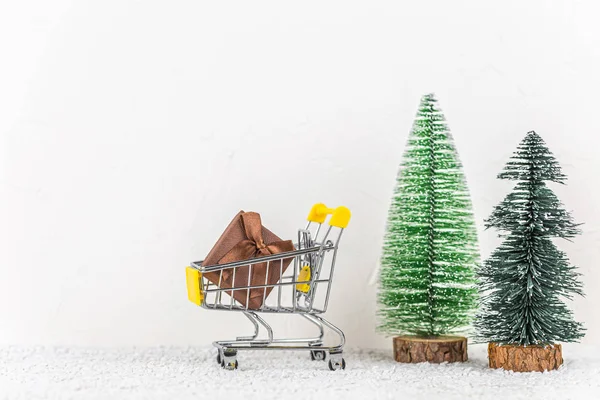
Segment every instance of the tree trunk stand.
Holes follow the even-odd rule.
[[[455,362],[464,362],[468,360],[467,351],[467,338],[458,336],[440,336],[430,337],[408,336],[393,337],[394,358],[397,362],[408,363],[415,363],[428,362],[432,363]]]
[[[558,369],[563,364],[562,351],[562,347],[559,343],[552,346],[546,346],[532,345],[528,346],[514,345],[500,345],[496,343],[488,343],[489,368],[500,368],[517,372],[530,372],[535,371],[540,372]]]

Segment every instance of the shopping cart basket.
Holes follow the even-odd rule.
[[[339,241],[350,219],[351,213],[346,207],[329,208],[320,203],[314,205],[309,213],[307,227],[298,231],[298,241],[295,245],[296,250],[287,252],[219,265],[203,265],[202,261],[194,262],[186,269],[187,287],[189,300],[202,307],[209,310],[234,311],[243,313],[254,326],[254,334],[230,340],[215,341],[213,345],[218,349],[217,361],[224,369],[232,370],[238,367],[237,352],[241,350],[256,349],[283,350],[308,350],[312,360],[325,360],[329,353],[328,365],[331,370],[345,369],[345,361],[342,356],[345,339],[343,331],[319,315],[327,310]],[[308,338],[275,338],[272,327],[259,315],[261,313],[296,314],[314,324],[319,330],[319,336]],[[262,305],[257,309],[248,308],[248,300],[243,304],[234,299],[232,291],[241,291],[249,298],[251,289],[262,289],[263,297]],[[266,262],[265,285],[250,284],[251,269],[261,263],[263,268]],[[325,327],[340,337],[338,344],[331,346],[324,346]],[[220,283],[225,270],[227,274],[233,274],[233,285],[222,289]],[[276,283],[268,283],[269,268],[279,268],[279,279]],[[221,274],[217,285],[202,276],[208,272]],[[236,271],[243,269],[238,276],[248,277],[247,282],[235,282]],[[265,329],[266,337],[259,337],[261,327]],[[267,288],[272,288],[271,293],[267,295]],[[290,264],[285,271],[283,265]],[[331,215],[326,225],[324,221]]]

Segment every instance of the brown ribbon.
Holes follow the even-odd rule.
[[[239,242],[219,260],[218,264],[223,264],[238,261],[290,251],[294,249],[292,242],[290,240],[284,241],[277,241],[267,244],[264,243],[262,232],[262,225],[260,215],[254,212],[241,213],[241,222],[247,238]],[[266,274],[266,263],[254,264],[252,269],[251,284],[255,285],[265,284]],[[242,274],[241,268],[236,275],[235,287],[247,285],[247,270]],[[228,281],[234,269],[223,270],[223,280]],[[250,297],[262,296],[264,291],[260,290],[251,290]],[[273,284],[277,282],[267,282]],[[268,274],[271,275],[273,271]]]

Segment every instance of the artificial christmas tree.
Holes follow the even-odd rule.
[[[574,321],[571,312],[562,301],[561,297],[570,299],[574,294],[582,295],[581,286],[573,266],[569,264],[565,254],[556,248],[551,239],[556,237],[570,239],[578,233],[578,228],[553,192],[546,186],[545,180],[563,184],[566,178],[557,162],[539,135],[531,131],[526,136],[498,178],[517,181],[513,191],[496,207],[486,223],[487,228],[498,228],[504,241],[478,271],[482,296],[482,307],[475,321],[479,339],[490,342],[488,350],[490,367],[519,371],[544,371],[558,368],[563,363],[561,345],[555,343],[576,341],[583,336],[582,325]]]
[[[467,361],[466,338],[458,336],[446,336],[470,324],[476,304],[475,270],[479,260],[476,231],[469,194],[460,163],[450,133],[434,96],[430,94],[422,98],[397,179],[397,184],[390,208],[381,263],[379,302],[380,331],[390,335],[403,335],[393,339],[396,360],[402,362],[420,362]]]

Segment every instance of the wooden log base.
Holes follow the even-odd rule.
[[[468,360],[467,349],[467,338],[458,336],[442,336],[430,337],[408,336],[393,337],[394,358],[397,362],[408,363],[416,363],[427,362],[432,363],[455,362],[464,362]]]
[[[502,369],[518,372],[531,372],[535,371],[540,372],[558,369],[563,364],[562,351],[562,347],[559,343],[552,346],[546,346],[532,345],[528,346],[516,345],[500,345],[496,343],[488,343],[489,368],[504,368]]]

